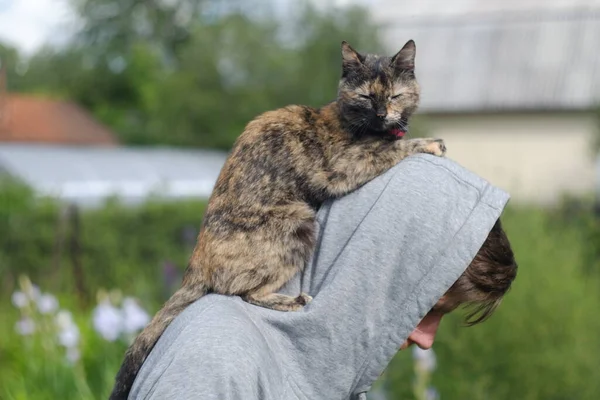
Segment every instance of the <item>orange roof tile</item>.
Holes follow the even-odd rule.
[[[82,145],[117,145],[118,141],[110,130],[98,122],[87,112],[80,107],[72,103],[45,99],[24,95],[8,94],[0,98],[0,142],[27,142]]]

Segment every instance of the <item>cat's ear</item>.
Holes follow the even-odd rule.
[[[397,54],[392,57],[391,62],[394,67],[399,70],[414,71],[415,66],[416,46],[414,40],[409,40],[404,46]]]
[[[346,41],[343,41],[341,45],[342,52],[343,66],[345,70],[348,67],[355,67],[361,65],[365,58],[351,47]]]

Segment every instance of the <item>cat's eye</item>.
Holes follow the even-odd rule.
[[[362,99],[366,99],[369,100],[373,97],[370,95],[359,94],[359,98],[360,96]]]
[[[402,96],[402,94],[398,94],[391,96],[391,100],[392,98],[393,100],[398,98]]]

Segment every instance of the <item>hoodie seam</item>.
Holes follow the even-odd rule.
[[[297,398],[307,400],[308,396],[306,395],[295,381],[296,380],[290,379],[291,375],[286,374],[287,381],[289,385],[289,386],[294,393]]]
[[[285,382],[287,382],[298,398],[298,391],[305,399],[309,399],[300,389],[294,380],[293,381],[292,374],[282,364],[278,357],[275,357],[278,366],[281,371],[283,371],[283,375]],[[262,329],[259,325],[254,319],[252,313],[246,313],[247,317],[253,325],[261,334],[267,343],[272,344],[277,342],[274,340],[268,340],[271,336],[268,330]],[[284,350],[279,344],[274,344],[278,351],[282,351]],[[249,304],[246,306],[253,307],[257,307]],[[288,391],[286,388],[284,394]],[[269,338],[266,337],[269,336]]]
[[[425,158],[411,158],[404,161],[406,163],[427,163],[443,169],[451,174],[454,179],[458,182],[469,186],[474,189],[478,194],[479,201],[483,203],[496,210],[502,210],[502,208],[490,203],[485,200],[487,193],[491,190],[491,186],[488,182],[484,180],[485,184],[485,187],[481,189],[469,182],[461,178],[457,173],[446,166],[440,163],[434,162],[432,160]]]
[[[325,225],[324,221],[320,221],[316,218],[316,224],[318,228],[317,237],[319,238],[313,250],[313,258],[311,264],[311,268],[309,282],[313,282],[315,277],[316,272],[316,268],[314,268],[317,262],[318,256],[321,250],[323,233],[325,229]],[[300,289],[304,291],[304,274],[301,274],[300,285]],[[327,216],[330,211],[330,207],[326,211]]]
[[[441,168],[448,172],[452,175],[454,179],[469,186],[479,192],[480,188],[477,187],[471,183],[460,178],[456,173],[456,172],[450,169],[446,166],[442,164],[434,162],[428,159],[424,158],[413,158],[405,160],[406,163],[427,163],[436,166],[436,168]],[[480,197],[482,197],[484,193],[480,193]]]

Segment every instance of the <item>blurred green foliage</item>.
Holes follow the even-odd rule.
[[[111,200],[103,208],[83,211],[70,208],[48,199],[35,199],[26,187],[5,180],[0,180],[0,274],[5,278],[2,293],[10,293],[18,275],[26,274],[35,282],[43,282],[47,290],[72,292],[76,288],[84,307],[98,289],[116,287],[137,295],[147,304],[155,306],[169,296],[172,288],[165,286],[164,275],[182,273],[193,248],[203,215],[205,203],[200,201],[179,202],[149,201],[140,207],[128,207]]]

